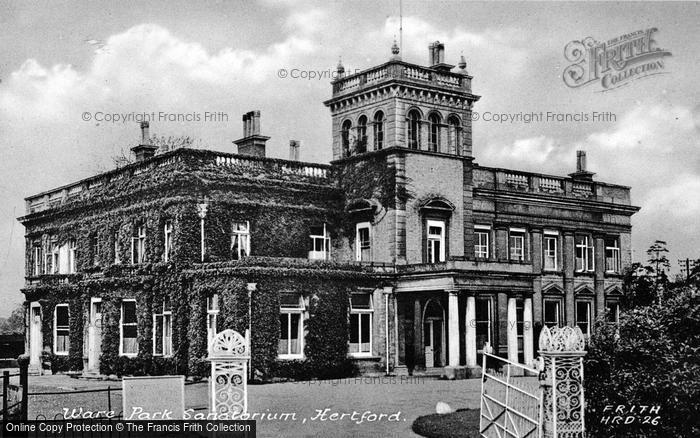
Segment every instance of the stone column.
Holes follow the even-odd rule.
[[[516,300],[513,296],[508,298],[507,319],[507,336],[508,356],[508,360],[514,362],[518,362],[518,350],[517,327],[517,321]]]
[[[465,340],[466,368],[467,378],[481,378],[482,374],[481,368],[477,362],[476,331],[476,320],[475,297],[473,293],[470,293],[467,297],[466,303],[465,322]]]
[[[524,362],[526,365],[530,366],[534,358],[533,353],[533,331],[534,331],[532,315],[532,297],[527,295],[524,299],[523,319],[523,340]]]
[[[476,329],[475,306],[475,298],[473,294],[467,296],[465,320],[465,342],[466,364],[469,367],[473,367],[477,366]]]
[[[457,291],[448,291],[448,338],[449,342],[448,353],[448,365],[451,367],[455,367],[459,365],[459,323],[458,300],[458,296]]]
[[[458,292],[455,290],[448,291],[448,339],[449,343],[448,348],[448,365],[445,369],[445,374],[448,379],[462,379],[466,378],[466,368],[459,365],[460,354],[459,341],[460,343],[459,322],[459,312],[458,303],[459,305]]]

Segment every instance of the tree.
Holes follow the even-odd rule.
[[[623,296],[621,302],[623,309],[630,309],[642,306],[649,306],[658,301],[659,295],[655,280],[653,273],[653,269],[649,266],[644,266],[639,263],[635,263],[624,273],[623,292]]]
[[[201,140],[188,136],[160,136],[153,134],[150,139],[150,144],[159,148],[156,151],[156,155],[177,149],[184,148],[193,148],[197,149],[201,147]],[[122,147],[117,155],[112,156],[112,161],[116,168],[120,168],[133,163],[134,159],[133,155],[128,151],[123,148]]]
[[[591,436],[650,436],[696,437],[700,435],[700,375],[700,298],[694,289],[686,287],[676,291],[675,295],[660,303],[639,307],[622,312],[618,323],[598,320],[589,344],[588,353],[584,358],[584,381],[586,401],[586,427]],[[616,414],[608,408],[622,405],[628,409],[632,406],[660,406],[660,412],[631,415],[641,419],[630,423],[612,421]],[[649,418],[645,424],[642,420],[645,416]]]
[[[25,329],[24,324],[25,324],[24,319],[25,311],[23,305],[20,305],[14,309],[9,317],[5,320],[0,323],[0,334],[24,334]]]
[[[666,273],[670,268],[670,263],[667,257],[668,251],[666,242],[661,240],[656,240],[647,250],[646,252],[649,258],[648,262],[653,268],[655,274],[657,286],[660,283],[665,284],[668,280]]]

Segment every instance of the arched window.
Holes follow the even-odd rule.
[[[450,151],[460,156],[461,150],[460,144],[461,132],[461,124],[459,118],[453,115],[448,118],[448,139]]]
[[[433,112],[429,117],[430,130],[428,150],[435,152],[438,152],[440,148],[440,129],[441,119],[439,115]]]
[[[364,114],[358,118],[358,125],[357,132],[358,136],[356,148],[356,153],[362,153],[366,152],[367,148],[367,118]]]
[[[341,137],[343,156],[350,156],[350,132],[352,125],[351,120],[347,120],[343,122],[341,130]]]
[[[408,147],[411,149],[420,149],[420,131],[421,117],[419,112],[415,109],[408,112]]]
[[[374,138],[374,149],[379,150],[383,148],[384,132],[384,115],[382,111],[378,111],[374,116],[373,136]]]

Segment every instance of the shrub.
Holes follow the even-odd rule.
[[[622,314],[617,327],[612,323],[598,321],[585,361],[586,427],[595,436],[607,436],[644,433],[650,436],[700,436],[700,372],[700,298],[686,290],[676,297],[662,303],[633,309]],[[609,409],[604,412],[605,406],[623,405],[628,409],[634,405],[660,406],[660,412],[650,417],[659,416],[659,425],[641,424],[639,420],[629,424],[605,424],[601,422],[606,417],[615,415]],[[634,414],[640,419],[648,414]]]

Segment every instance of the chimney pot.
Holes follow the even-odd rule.
[[[149,121],[144,121],[140,123],[141,133],[141,140],[140,144],[131,148],[132,152],[135,154],[136,162],[140,162],[150,158],[154,156],[158,147],[151,144],[149,132]]]
[[[265,144],[269,137],[260,134],[260,111],[256,110],[257,111],[249,111],[242,116],[243,126],[243,138],[233,141],[238,147],[238,153],[242,155],[249,155],[261,157],[265,157]]]
[[[440,41],[436,41],[429,46],[429,61],[431,66],[439,65],[444,63],[444,44],[439,42]]]
[[[141,142],[142,145],[150,145],[149,125],[149,121],[143,121],[139,123],[141,124],[140,125],[142,137]]]
[[[299,161],[300,157],[300,142],[296,140],[290,140],[289,149],[289,160],[292,161]]]

